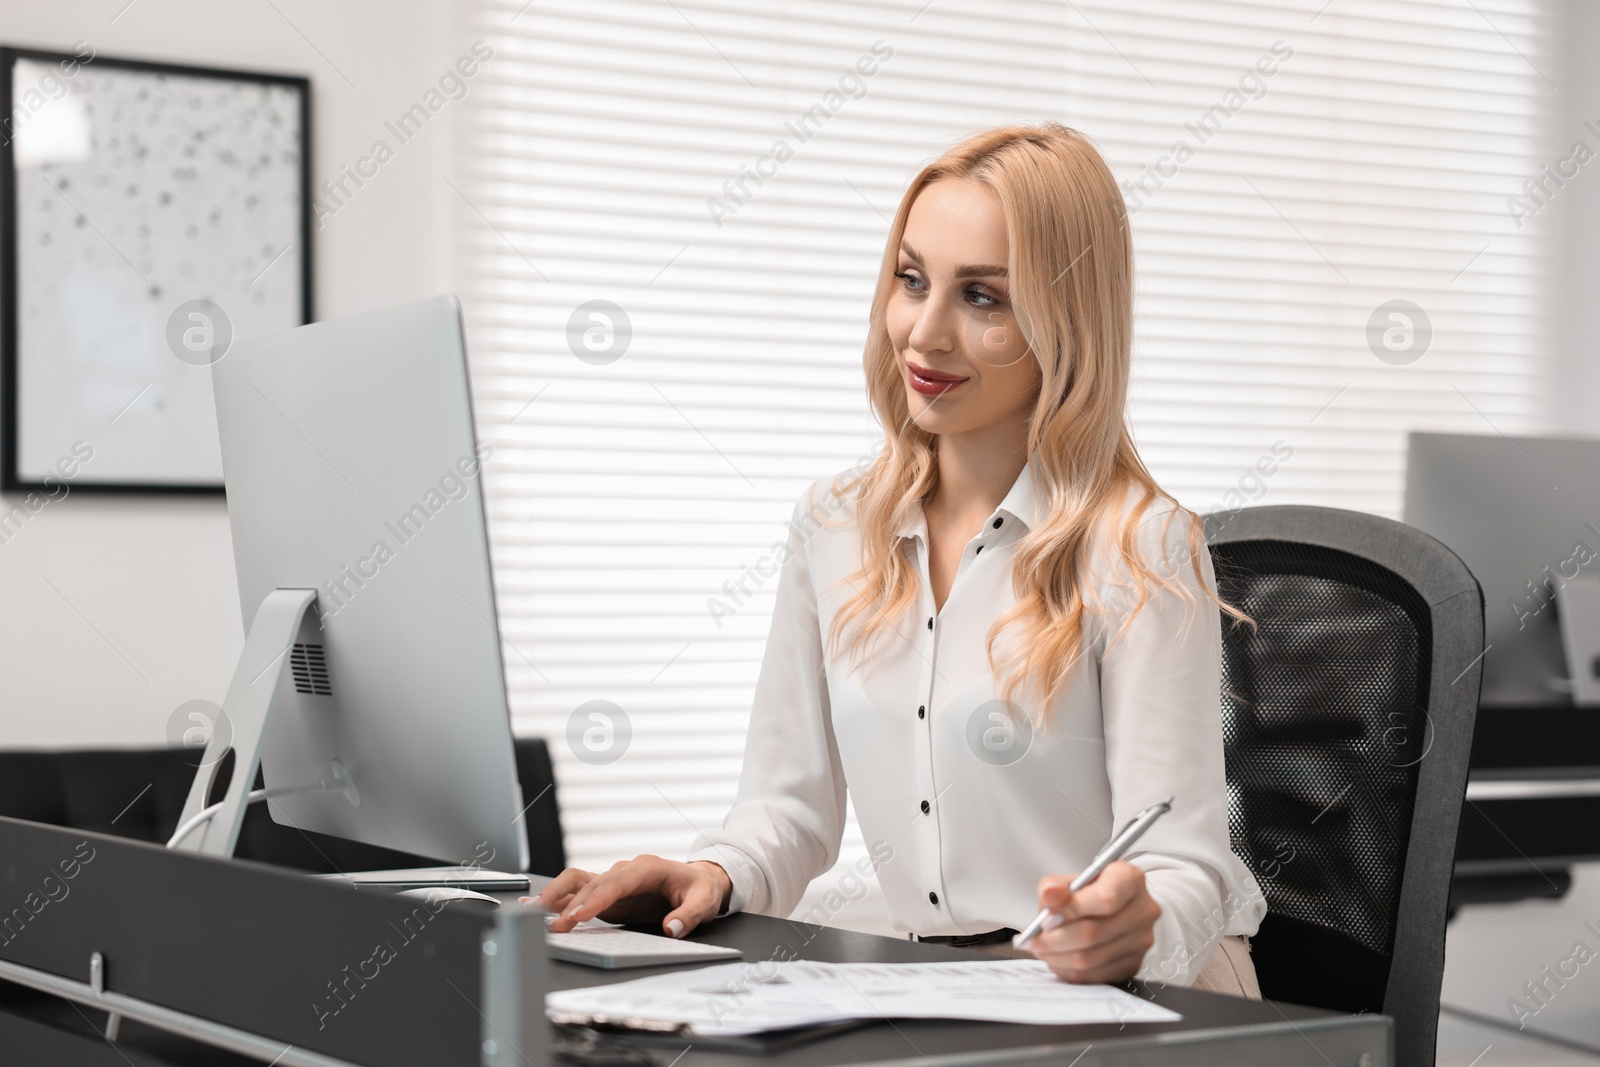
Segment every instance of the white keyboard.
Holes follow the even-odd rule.
[[[703,962],[739,958],[741,953],[736,949],[635,931],[590,920],[565,933],[546,933],[546,942],[551,958],[606,969],[615,969]]]

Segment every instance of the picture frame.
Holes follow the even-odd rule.
[[[224,489],[208,367],[240,336],[290,329],[313,320],[311,85],[306,77],[106,57],[81,41],[70,51],[0,47],[0,491],[56,497],[65,490],[218,494]]]

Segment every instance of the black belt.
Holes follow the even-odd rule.
[[[953,947],[978,947],[1011,942],[1020,931],[1010,928],[1002,928],[984,933],[971,935],[940,935],[930,936],[916,935],[916,939],[921,942],[945,945]]]

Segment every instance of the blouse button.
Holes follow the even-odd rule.
[[[923,800],[920,805],[922,813],[927,814],[931,811],[930,803],[926,800]]]
[[[925,705],[923,706],[919,706],[917,714],[919,719],[925,718],[926,710]]]
[[[929,617],[927,623],[928,630],[932,630],[934,625],[934,621],[933,617]]]
[[[1001,528],[1003,522],[1003,518],[998,517],[993,520],[992,526],[995,530]]]
[[[983,546],[979,545],[975,551],[975,555],[981,553]]]
[[[931,904],[938,905],[939,901],[939,898],[936,892],[930,891],[928,895]]]

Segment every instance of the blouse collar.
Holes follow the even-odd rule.
[[[1007,519],[1022,523],[1024,530],[1030,529],[1036,520],[1037,499],[1032,477],[1031,458],[1024,466],[1009,491],[985,523],[984,534],[1003,528]],[[918,538],[927,544],[927,524],[923,509],[919,502],[897,532],[899,538]],[[1001,524],[996,526],[997,519]]]

